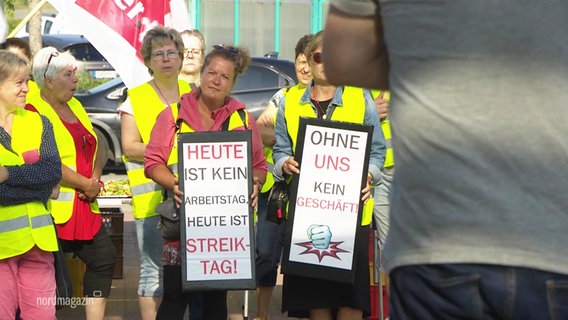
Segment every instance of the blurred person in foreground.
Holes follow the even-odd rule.
[[[568,100],[568,43],[562,31],[568,28],[568,2],[524,2],[521,8],[517,0],[428,2],[378,1],[379,9],[373,1],[333,0],[325,31],[326,68],[333,83],[346,83],[382,89],[391,88],[391,117],[397,168],[394,176],[390,228],[384,251],[386,267],[390,275],[390,310],[393,318],[402,319],[420,318],[568,319],[568,296],[564,288],[568,285],[568,198],[565,194],[568,184],[568,172],[564,167],[568,157],[568,112],[565,105]]]
[[[266,221],[268,197],[274,182],[272,175],[273,162],[272,155],[272,148],[275,142],[274,135],[274,124],[276,120],[277,107],[280,100],[290,88],[282,88],[273,95],[265,109],[258,118],[257,122],[263,142],[265,155],[268,167],[266,181],[259,195],[256,230],[256,241],[255,256],[257,289],[256,287],[257,301],[257,313],[255,319],[268,319],[270,302],[273,290],[276,284],[278,267],[282,251],[284,232],[286,228],[286,223],[277,224]],[[295,70],[298,81],[297,87],[304,89],[312,79],[311,73],[304,50],[311,39],[314,35],[306,35],[298,40],[295,49]]]
[[[163,293],[162,249],[164,241],[157,227],[159,217],[156,211],[156,206],[163,201],[163,188],[150,179],[145,177],[143,163],[145,150],[150,138],[150,134],[159,113],[170,106],[177,106],[181,96],[191,90],[189,84],[185,81],[177,79],[182,66],[184,47],[179,33],[174,29],[157,26],[146,33],[143,39],[140,53],[152,77],[150,81],[128,90],[128,97],[119,109],[121,117],[121,137],[125,163],[129,180],[132,197],[132,207],[136,225],[137,242],[140,252],[140,273],[137,293],[139,302],[141,320],[155,319]]]
[[[185,80],[193,88],[200,85],[200,72],[203,64],[203,60],[205,52],[205,41],[203,36],[199,30],[195,29],[185,30],[180,33],[185,48],[183,52],[184,60],[183,58],[182,68],[179,74],[179,80]]]
[[[250,201],[252,207],[256,210],[258,195],[266,176],[266,164],[259,132],[253,117],[246,112],[244,104],[231,97],[230,94],[238,75],[243,73],[251,61],[247,51],[240,47],[217,45],[206,55],[201,73],[201,86],[182,96],[179,111],[176,106],[165,109],[159,115],[146,148],[144,164],[146,176],[151,178],[171,192],[178,208],[182,203],[183,193],[179,188],[177,176],[168,167],[177,167],[177,133],[212,131],[222,131],[225,126],[230,130],[252,130],[252,162],[254,183]],[[158,320],[182,319],[188,304],[196,293],[203,296],[202,319],[213,320],[227,320],[227,290],[218,290],[182,292],[181,244],[179,240],[167,240],[164,249],[164,296],[157,315]]]
[[[354,248],[354,268],[355,278],[353,283],[343,283],[335,281],[318,279],[306,276],[285,274],[282,295],[282,311],[288,311],[288,315],[294,317],[308,317],[312,319],[359,319],[370,314],[370,275],[368,264],[369,226],[372,220],[373,203],[371,193],[371,186],[380,182],[385,153],[385,141],[380,126],[379,116],[370,91],[361,88],[332,85],[328,82],[321,58],[324,53],[322,46],[322,33],[320,30],[310,41],[305,50],[313,79],[305,89],[291,88],[280,101],[277,114],[275,133],[276,142],[273,149],[274,169],[274,179],[283,180],[300,173],[300,164],[296,161],[295,156],[300,117],[315,118],[369,125],[374,127],[371,142],[368,171],[365,188],[361,189],[361,200],[365,203],[362,211],[361,220],[358,226],[356,242],[358,246]]]
[[[56,309],[53,303],[38,303],[38,301],[54,301],[56,293],[54,258],[53,252],[58,250],[57,237],[52,217],[45,205],[61,178],[61,164],[51,123],[44,117],[24,109],[28,87],[30,65],[28,59],[1,49],[0,54],[0,279],[1,284],[0,289],[0,319],[15,319],[18,308],[22,319],[52,320],[56,318]]]
[[[38,94],[28,95],[26,109],[36,111],[49,119],[54,127],[55,138],[61,159],[62,178],[59,198],[48,201],[48,207],[53,215],[57,231],[63,251],[75,253],[86,265],[84,280],[83,294],[87,299],[85,305],[86,319],[103,319],[107,300],[110,294],[112,279],[115,263],[115,249],[109,235],[103,226],[96,198],[105,185],[100,179],[102,172],[102,164],[97,137],[93,130],[93,126],[84,108],[74,95],[78,80],[76,75],[77,61],[69,52],[59,52],[53,47],[46,47],[37,52],[34,58],[32,72],[40,90]]]

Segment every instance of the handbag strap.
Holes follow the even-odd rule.
[[[248,126],[246,118],[246,114],[245,109],[238,109],[237,111],[242,121],[246,131],[247,129],[248,131]],[[230,121],[231,117],[228,117],[225,121],[222,126],[222,131],[228,131]]]

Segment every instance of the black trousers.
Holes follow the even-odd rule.
[[[190,312],[195,313],[190,315],[190,319],[194,320],[198,319],[217,320],[226,320],[228,316],[227,303],[227,290],[182,292],[182,283],[181,266],[164,265],[163,279],[164,293],[156,318],[158,320],[173,320],[178,319],[182,320],[185,312],[188,305],[196,305],[195,302],[199,302],[199,307],[191,308]]]
[[[101,227],[100,229],[92,240],[76,240],[72,241],[59,239],[64,252],[74,252],[87,266],[84,277],[84,286],[83,295],[90,297],[109,297],[115,265],[115,260],[116,250],[105,228]]]

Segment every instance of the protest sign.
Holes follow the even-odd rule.
[[[254,237],[252,213],[250,205],[250,195],[252,191],[252,174],[251,131],[199,132],[178,134],[178,158],[179,186],[184,193],[181,211],[182,285],[183,291],[221,289],[255,289],[254,272]]]
[[[357,236],[357,228],[360,223],[363,205],[361,190],[365,187],[373,128],[369,126],[318,119],[301,118],[298,134],[295,158],[300,164],[300,174],[293,176],[290,187],[290,197],[288,223],[285,240],[282,269],[284,273],[351,283],[354,278],[354,257]]]

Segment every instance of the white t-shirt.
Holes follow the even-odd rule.
[[[133,115],[133,110],[130,98],[128,96],[118,109],[118,112],[121,113],[127,113],[125,114]]]

